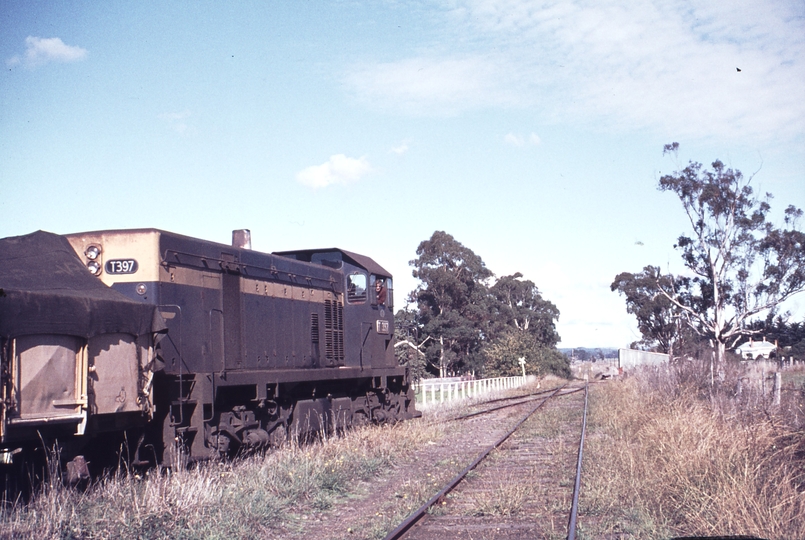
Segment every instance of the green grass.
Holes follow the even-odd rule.
[[[782,371],[782,384],[784,388],[801,389],[805,387],[805,365],[799,365],[789,368]]]

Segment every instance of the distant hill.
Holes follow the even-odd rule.
[[[618,357],[618,349],[614,348],[579,347],[574,348],[559,348],[560,352],[574,359],[583,361],[594,358],[598,359],[602,357],[606,359]]]

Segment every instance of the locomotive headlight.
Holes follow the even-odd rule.
[[[141,295],[145,295],[147,291],[147,287],[144,283],[140,283],[136,286],[136,290],[137,294]]]
[[[87,263],[87,267],[91,274],[96,275],[96,276],[100,275],[101,271],[101,264],[96,261],[91,261]]]
[[[88,259],[92,261],[96,260],[101,254],[101,248],[95,245],[91,245],[86,249],[85,254]]]

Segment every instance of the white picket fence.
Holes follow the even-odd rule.
[[[418,398],[417,405],[426,405],[467,398],[518,387],[537,379],[533,374],[528,376],[502,377],[470,380],[448,379],[424,379],[413,386]]]

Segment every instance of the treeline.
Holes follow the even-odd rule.
[[[509,376],[522,374],[520,359],[524,359],[526,372],[532,374],[552,373],[569,377],[569,359],[557,350],[556,345],[560,339],[555,326],[560,312],[554,304],[543,298],[535,284],[518,273],[496,279],[481,258],[446,232],[436,230],[430,238],[420,243],[416,252],[418,258],[409,262],[413,269],[413,276],[420,280],[420,285],[408,295],[408,302],[416,309],[401,309],[396,314],[396,353],[400,363],[408,365],[416,377],[461,375],[472,373],[479,377]]]
[[[570,357],[571,361],[591,362],[602,361],[609,359],[618,359],[618,349],[610,348],[587,348],[581,347],[579,348],[572,348],[558,349],[564,354]]]
[[[801,322],[794,322],[789,320],[788,316],[784,317],[780,315],[771,314],[764,320],[753,321],[748,327],[749,329],[757,339],[765,338],[768,342],[776,342],[779,347],[781,355],[787,357],[793,356],[799,360],[805,360],[805,319]]]

